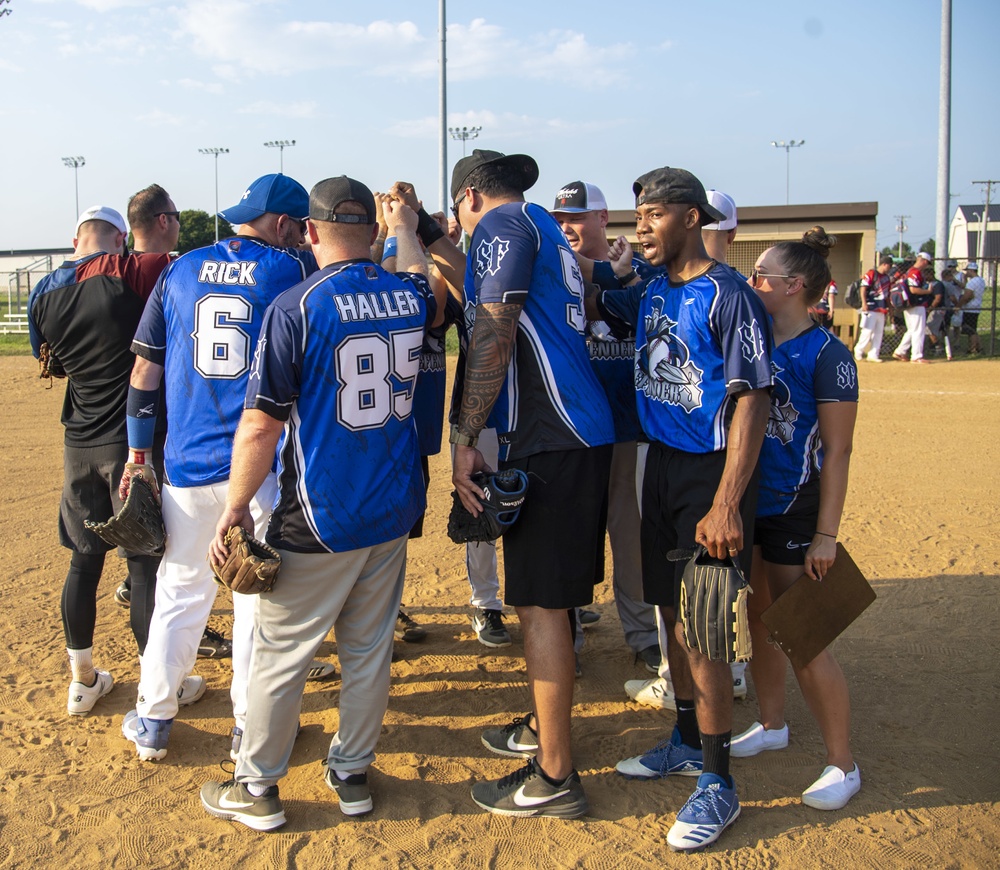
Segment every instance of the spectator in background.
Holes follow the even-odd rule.
[[[926,339],[930,342],[932,353],[937,356],[944,355],[944,350],[946,299],[946,289],[943,282],[935,279],[932,265],[924,270],[925,279],[928,283],[930,293],[927,311]]]
[[[978,322],[985,290],[985,281],[978,273],[978,264],[971,260],[966,267],[965,274],[966,278],[965,289],[958,306],[963,312],[961,333],[969,336],[969,354],[978,354],[982,351],[978,331]]]
[[[831,279],[821,298],[814,306],[810,307],[809,312],[815,321],[826,328],[832,328],[836,299],[838,293],[838,289],[835,281]]]
[[[868,362],[881,363],[880,353],[887,313],[890,307],[889,296],[893,280],[890,274],[893,264],[892,256],[884,255],[880,258],[878,269],[871,269],[861,278],[861,302],[860,335],[854,349],[854,356],[857,361],[861,361],[867,351]]]

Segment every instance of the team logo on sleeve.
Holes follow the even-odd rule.
[[[743,322],[739,328],[742,354],[747,362],[753,363],[762,358],[765,350],[763,334],[756,320],[748,322]]]
[[[476,276],[480,278],[487,274],[494,276],[499,271],[502,260],[509,250],[509,241],[495,237],[490,241],[483,240],[477,248],[475,264]]]
[[[662,312],[663,299],[657,297],[653,302],[655,310],[644,318],[646,344],[639,349],[635,378],[636,389],[652,399],[681,407],[688,413],[701,406],[703,393],[701,386],[703,372],[691,361],[688,347],[674,331],[677,323]]]
[[[845,361],[838,364],[836,370],[837,380],[837,384],[839,388],[846,391],[855,389],[856,383],[856,370],[849,362]]]
[[[784,370],[772,362],[773,384],[771,391],[769,417],[766,429],[766,436],[778,439],[783,445],[791,442],[794,436],[795,426],[799,413],[791,403],[790,391],[787,385],[778,375]]]
[[[253,359],[251,371],[249,376],[249,380],[260,379],[260,369],[266,346],[267,340],[266,336],[261,335],[258,340]]]

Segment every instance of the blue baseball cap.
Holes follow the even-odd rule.
[[[232,224],[239,225],[249,223],[267,213],[284,214],[299,220],[305,219],[309,213],[309,195],[303,186],[294,180],[282,174],[270,174],[261,177],[252,182],[244,193],[239,203],[218,213],[220,217]]]

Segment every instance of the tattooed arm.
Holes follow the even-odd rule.
[[[513,353],[518,319],[522,308],[521,304],[499,303],[484,303],[477,306],[475,323],[469,344],[461,406],[457,428],[462,435],[476,437],[483,428],[500,392]],[[485,467],[485,461],[477,448],[455,444],[453,456],[453,483],[464,505],[476,516],[482,511],[475,496],[482,496],[483,492],[470,481],[471,475]]]

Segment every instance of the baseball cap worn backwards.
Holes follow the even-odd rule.
[[[327,222],[361,224],[375,224],[377,219],[376,207],[374,196],[368,187],[359,181],[343,175],[320,181],[313,187],[309,195],[309,218],[316,221]],[[365,209],[365,215],[353,214],[337,214],[336,209],[346,202],[357,203]]]
[[[922,251],[917,254],[917,259],[923,259],[929,262],[933,261],[933,255],[924,251]]]
[[[286,214],[293,218],[301,220],[308,216],[309,206],[309,197],[304,187],[296,181],[282,174],[270,174],[261,177],[252,182],[244,193],[239,203],[218,213],[223,218],[231,224],[238,225],[249,223],[267,213]]]
[[[76,225],[75,232],[78,233],[81,226],[86,222],[96,220],[103,221],[112,225],[118,232],[127,233],[128,231],[126,223],[122,215],[114,209],[106,206],[95,205],[88,208],[83,212],[80,215]]]
[[[595,185],[576,180],[566,185],[557,192],[552,211],[558,213],[583,213],[607,209],[606,200],[601,190]]]
[[[636,199],[636,207],[651,202],[686,204],[696,205],[700,209],[702,225],[714,222],[723,222],[727,216],[709,203],[704,187],[698,178],[686,170],[669,167],[662,167],[646,173],[638,178],[632,186]]]
[[[507,155],[500,152],[480,149],[475,149],[472,154],[458,161],[453,171],[451,189],[451,195],[453,203],[467,186],[466,182],[470,174],[479,167],[490,164],[508,167],[518,175],[518,185],[522,192],[532,187],[538,179],[539,170],[536,162],[531,156],[521,154]]]
[[[703,225],[703,229],[723,231],[729,231],[737,228],[737,209],[734,200],[726,193],[713,189],[706,190],[708,203],[726,215],[724,220]]]

